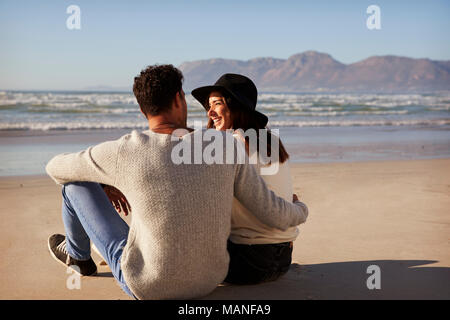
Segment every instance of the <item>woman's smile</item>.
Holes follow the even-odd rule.
[[[222,119],[222,117],[211,117],[211,118],[213,121],[215,126],[219,125],[219,123]]]

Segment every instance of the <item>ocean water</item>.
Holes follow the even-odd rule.
[[[450,126],[450,94],[376,94],[297,94],[261,93],[258,98],[257,109],[269,116],[271,127],[297,127],[384,126]],[[0,131],[7,130],[66,130],[89,129],[145,129],[147,124],[132,93],[68,92],[16,92],[0,91]],[[203,108],[189,93],[186,97],[188,105],[188,124],[192,125],[195,120],[206,120],[206,114]]]
[[[279,129],[280,135],[292,162],[332,162],[450,158],[450,94],[390,94],[298,94],[260,93],[257,109],[269,116],[269,127]],[[64,152],[75,152],[104,141],[116,139],[134,129],[147,130],[147,123],[140,111],[134,96],[130,93],[74,92],[0,92],[0,176],[9,176],[35,174],[45,174],[45,165],[54,155]],[[188,112],[188,125],[193,126],[195,121],[202,121],[206,124],[206,113],[203,108],[191,95],[187,94]]]

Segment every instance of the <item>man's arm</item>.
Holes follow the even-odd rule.
[[[234,187],[234,194],[237,199],[260,220],[267,225],[273,227],[283,230],[302,223],[306,221],[308,214],[308,209],[306,205],[298,200],[293,203],[286,201],[282,198],[278,197],[274,192],[268,189],[264,180],[259,175],[253,165],[247,164],[238,164],[236,167]]]
[[[56,183],[61,184],[77,181],[87,181],[100,183],[108,185],[115,185],[116,171],[119,151],[121,144],[126,136],[118,140],[105,142],[76,153],[66,153],[58,155],[51,159],[47,165],[46,170],[48,174]]]

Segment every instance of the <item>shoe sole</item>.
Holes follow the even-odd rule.
[[[69,268],[74,271],[74,272],[82,277],[93,276],[94,276],[97,274],[98,270],[93,273],[90,275],[84,275],[79,272],[75,269],[69,266],[57,258],[53,251],[52,250],[50,246],[50,245],[49,241],[51,236],[48,238],[47,245],[48,249],[52,258],[65,267],[66,269]]]

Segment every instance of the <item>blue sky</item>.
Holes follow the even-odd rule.
[[[147,65],[158,63],[171,63],[177,66],[185,61],[220,57],[245,60],[257,57],[287,58],[294,54],[309,50],[314,50],[331,54],[336,59],[344,63],[352,63],[374,55],[398,55],[439,60],[450,60],[450,1],[381,1],[377,0],[291,1],[235,0],[197,1],[98,1],[94,0],[48,1],[34,1],[0,0],[0,89],[39,90],[78,90],[97,85],[130,87],[135,75]],[[368,30],[366,26],[367,6],[377,4],[381,10],[381,30]],[[81,30],[70,30],[66,28],[67,7],[74,4],[81,8]]]

